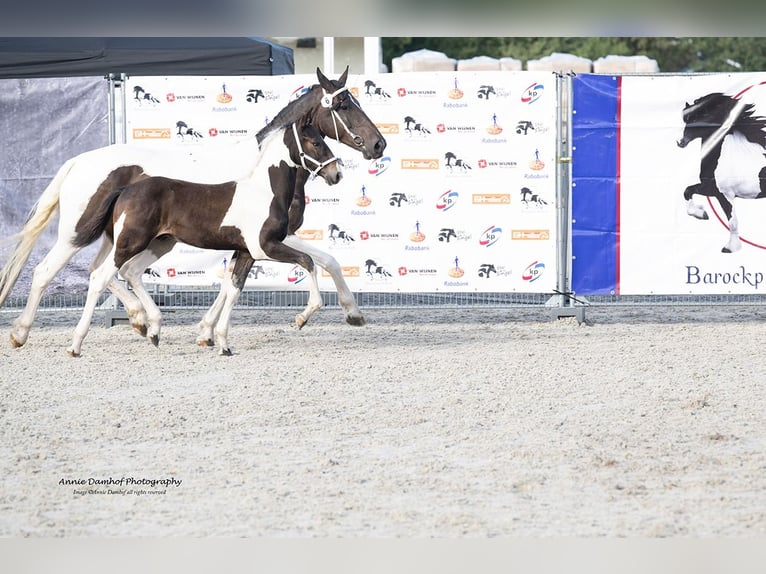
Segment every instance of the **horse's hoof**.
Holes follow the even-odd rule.
[[[78,352],[73,351],[72,349],[68,349],[67,351],[67,355],[70,357],[75,358],[80,358],[81,356],[82,355]]]
[[[709,218],[709,216],[707,212],[704,212],[701,218],[703,220],[708,220]]]
[[[346,321],[349,325],[354,326],[362,326],[366,325],[366,321],[363,316],[359,315],[360,316],[347,316]]]
[[[212,339],[208,338],[209,339],[198,339],[197,341],[197,345],[203,347],[212,347],[214,346],[214,342]]]
[[[233,355],[232,351],[228,348],[224,349],[221,349],[219,353],[222,356],[233,356]]]
[[[307,321],[301,314],[297,314],[295,318],[296,327],[300,330],[307,322]]]
[[[24,345],[24,342],[19,341],[11,332],[10,337],[10,341],[12,345],[14,348],[18,348]]]
[[[158,347],[159,341],[159,335],[152,335],[150,338],[150,342],[156,347]]]
[[[722,248],[722,253],[732,253],[732,251],[727,247]]]

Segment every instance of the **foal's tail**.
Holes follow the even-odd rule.
[[[10,293],[27,261],[37,239],[50,222],[58,209],[61,186],[74,164],[74,158],[64,163],[30,211],[24,226],[20,232],[7,239],[11,241],[16,240],[16,244],[7,262],[0,272],[0,306],[4,303]]]

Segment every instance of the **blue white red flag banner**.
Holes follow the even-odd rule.
[[[328,144],[344,162],[344,180],[331,187],[319,179],[307,183],[305,222],[297,235],[336,258],[352,291],[398,292],[551,292],[556,285],[556,89],[554,76],[533,72],[439,72],[348,76],[347,86],[389,142],[383,159],[367,161],[359,153],[327,137]],[[234,138],[252,137],[283,107],[317,81],[314,75],[233,77],[132,77],[125,81],[127,141],[149,145],[197,146],[220,145]],[[231,252],[207,252],[180,244],[148,270],[147,282],[204,285],[217,284]],[[285,264],[259,260],[254,267],[246,286],[274,289],[306,287],[304,270]],[[329,275],[320,270],[320,288],[335,289]]]
[[[757,294],[763,292],[766,267],[766,201],[757,201],[766,194],[766,73],[744,74],[629,76],[580,75],[573,79],[572,154],[572,288],[579,294]]]

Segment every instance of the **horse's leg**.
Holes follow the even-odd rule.
[[[284,243],[300,251],[307,253],[316,263],[330,274],[337,290],[339,303],[343,311],[347,323],[354,326],[363,326],[366,322],[356,302],[356,301],[342,274],[342,270],[336,259],[329,254],[312,246],[307,242],[294,235],[289,235],[285,238]]]
[[[238,252],[234,253],[235,262],[230,273],[227,273],[221,285],[221,293],[223,297],[223,301],[215,327],[215,338],[219,348],[219,354],[227,356],[232,355],[227,338],[232,313],[244,286],[250,269],[254,261],[249,253]]]
[[[727,218],[730,234],[729,240],[726,245],[722,248],[722,253],[733,253],[740,250],[742,246],[739,234],[738,221],[733,204],[733,197],[731,201],[722,194],[720,194],[719,200]]]
[[[234,253],[227,269],[217,298],[205,314],[198,325],[198,329],[199,335],[196,342],[200,346],[214,346],[214,329],[218,323],[221,312],[227,301],[227,291],[224,282],[229,281],[234,281],[232,274],[241,280],[240,292],[244,285],[244,283],[252,266],[254,261],[248,252],[238,252]]]
[[[112,248],[106,260],[90,274],[90,278],[87,296],[82,315],[75,329],[71,346],[67,350],[68,355],[72,357],[80,357],[82,343],[88,332],[98,301],[99,296],[103,293],[110,281],[118,271],[114,264],[114,249]]]
[[[18,318],[14,321],[10,335],[11,344],[15,347],[22,347],[26,342],[38,308],[44,292],[53,278],[80,249],[72,245],[71,241],[59,238],[54,246],[38,265],[34,269],[30,290],[26,305]]]
[[[703,206],[696,204],[693,200],[693,195],[702,193],[702,184],[696,184],[691,186],[688,186],[684,192],[684,198],[686,201],[686,206],[687,214],[698,219],[705,220],[709,219],[709,216]]]

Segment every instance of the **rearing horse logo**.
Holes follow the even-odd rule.
[[[761,246],[740,238],[738,221],[734,207],[735,198],[755,199],[766,197],[766,118],[755,115],[755,106],[741,98],[742,92],[736,96],[729,96],[717,91],[698,98],[691,104],[686,104],[682,112],[682,118],[685,125],[682,137],[676,143],[682,149],[699,137],[702,143],[699,177],[700,182],[687,187],[684,192],[687,214],[701,220],[710,219],[704,206],[693,203],[693,195],[701,195],[717,199],[724,212],[730,236],[728,242],[722,249],[722,253],[731,253],[740,250],[743,242],[766,249],[766,246]]]

